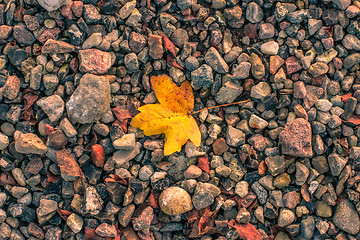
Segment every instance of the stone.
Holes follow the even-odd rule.
[[[144,36],[141,34],[134,31],[130,33],[129,40],[129,46],[132,51],[138,54],[146,45],[147,42]]]
[[[160,194],[159,201],[159,205],[161,209],[165,214],[170,215],[178,215],[191,211],[193,208],[190,195],[183,189],[179,187],[170,187],[166,189]]]
[[[192,7],[193,3],[193,0],[177,0],[176,2],[178,7],[179,7],[180,10],[184,10],[189,8]]]
[[[67,113],[70,119],[71,120],[82,124],[95,122],[101,118],[110,108],[110,86],[109,81],[106,77],[102,76],[98,76],[91,74],[86,74],[80,79],[80,83],[66,104]]]
[[[126,55],[125,54],[124,62],[126,67],[128,71],[128,73],[132,73],[138,70],[139,69],[139,65],[137,55],[134,53],[130,53]]]
[[[360,49],[360,40],[355,36],[351,34],[348,34],[343,38],[342,43],[345,48],[349,50],[354,50],[359,51]]]
[[[141,145],[138,141],[135,145],[135,148],[132,150],[119,150],[115,152],[114,152],[113,156],[113,160],[116,164],[120,166],[125,163],[126,163],[132,159],[137,155],[140,153],[140,147]]]
[[[25,15],[24,18],[23,18],[27,28],[31,31],[35,31],[38,27],[39,29],[40,24],[38,18],[34,16],[29,15]]]
[[[19,44],[23,46],[32,45],[36,40],[33,34],[24,27],[25,26],[19,25],[15,25],[13,29],[13,35],[16,40]]]
[[[243,198],[248,195],[249,191],[249,184],[245,181],[241,181],[237,183],[235,187],[235,194],[239,195],[242,199]]]
[[[241,62],[240,64],[236,66],[233,70],[233,74],[232,79],[235,80],[240,80],[245,79],[249,77],[251,67],[251,63],[247,62]]]
[[[0,133],[0,150],[4,150],[8,147],[9,143],[9,139],[8,136],[4,135],[6,134]]]
[[[151,33],[148,37],[149,55],[151,58],[156,59],[161,59],[163,55],[163,51],[162,40],[161,36],[157,35],[152,35]]]
[[[262,53],[269,55],[277,55],[279,50],[279,44],[277,42],[273,41],[268,41],[270,42],[267,42],[261,45],[260,49]]]
[[[41,50],[42,53],[52,54],[55,53],[59,53],[61,54],[73,52],[75,51],[75,46],[72,45],[63,41],[58,40],[48,39],[43,46]]]
[[[299,59],[294,56],[287,58],[285,62],[287,74],[291,74],[296,72],[302,69],[303,68],[301,64],[301,61]]]
[[[346,10],[351,3],[353,1],[349,0],[332,0],[333,4],[335,4],[335,6],[336,6],[341,10]]]
[[[37,105],[45,112],[51,122],[55,122],[60,119],[63,113],[65,106],[64,102],[60,96],[56,95],[53,95],[48,97],[42,98],[37,101]]]
[[[310,157],[313,155],[312,146],[312,133],[311,126],[309,122],[302,118],[298,118],[293,121],[286,124],[284,129],[280,132],[279,137],[279,144],[281,147],[283,154],[298,157]]]
[[[125,134],[120,138],[116,139],[113,143],[113,145],[115,148],[116,149],[129,150],[133,150],[135,147],[135,134]]]
[[[251,88],[251,90],[250,97],[256,99],[261,100],[266,97],[270,95],[271,91],[271,88],[268,83],[264,82],[259,82],[259,83]]]
[[[265,66],[264,66],[262,61],[258,55],[254,53],[251,53],[250,58],[251,68],[251,72],[253,76],[257,79],[261,79],[264,77],[265,77],[266,72],[265,71]]]
[[[102,37],[102,33],[101,33],[96,32],[92,34],[83,42],[82,47],[84,49],[88,49],[99,46],[101,43],[103,39]]]
[[[329,70],[329,68],[327,64],[323,62],[317,62],[313,64],[312,64],[308,70],[309,73],[315,78],[321,75],[326,74]]]
[[[245,133],[242,132],[242,131],[231,126],[229,126],[228,129],[226,136],[226,142],[229,146],[236,147],[237,147],[244,144],[245,142]]]
[[[265,120],[254,114],[252,114],[249,120],[249,126],[252,128],[260,129],[260,130],[264,129],[268,126],[268,122]]]
[[[106,223],[102,223],[95,229],[95,233],[101,237],[108,238],[114,238],[116,237],[118,233],[117,234],[117,229],[115,225]]]
[[[202,172],[202,170],[198,167],[194,165],[191,165],[184,173],[184,177],[187,178],[197,178],[201,176]]]
[[[98,23],[101,19],[101,15],[96,7],[92,4],[85,4],[83,7],[83,17],[86,23],[89,24],[94,24]]]
[[[62,6],[69,3],[71,1],[69,0],[37,0],[38,3],[45,9],[50,12],[58,9]]]
[[[0,27],[0,39],[4,39],[3,40],[8,38],[11,35],[13,28],[12,26],[2,25]]]
[[[136,5],[136,0],[132,0],[134,1],[130,1],[124,4],[124,5],[119,11],[119,15],[121,19],[125,19],[131,14],[134,9]]]
[[[9,76],[6,81],[5,84],[0,90],[1,91],[3,96],[11,100],[13,100],[18,96],[20,89],[20,81],[18,77],[14,76]]]
[[[347,164],[348,160],[341,156],[336,153],[333,153],[328,156],[328,162],[331,172],[333,176],[339,176],[341,172],[345,166]]]
[[[185,29],[179,28],[172,33],[172,34],[170,38],[174,45],[180,48],[183,48],[185,43],[188,42],[189,38],[188,33]]]
[[[219,188],[212,184],[208,183],[201,183],[199,182],[196,187],[192,198],[192,202],[195,209],[199,210],[211,205],[214,201],[214,198],[218,196],[221,192]]]
[[[284,156],[272,156],[265,158],[265,162],[267,167],[268,167],[268,170],[272,176],[275,176],[281,173],[285,168],[285,161]]]
[[[212,69],[209,65],[205,64],[204,64],[195,70],[191,72],[191,78],[193,82],[194,86],[198,87],[202,87],[206,88],[212,86],[214,82],[213,76]]]
[[[79,55],[78,53],[79,61],[79,67],[80,71],[87,73],[100,74],[104,74],[109,70],[112,65],[112,61],[111,54],[108,52],[104,52],[100,50],[96,49],[88,49],[84,50],[79,50]]]
[[[15,150],[20,153],[27,154],[37,154],[41,155],[46,153],[47,152],[47,148],[41,139],[36,135],[32,133],[25,133],[27,134],[22,134],[17,138],[15,140]]]
[[[131,205],[126,206],[119,211],[118,219],[121,226],[126,227],[130,222],[132,217],[135,210],[135,205],[133,204],[129,204]]]
[[[211,47],[207,52],[205,55],[205,61],[214,71],[222,74],[226,74],[229,70],[229,67],[225,61],[221,56],[217,50],[213,47]]]
[[[274,56],[270,56],[270,68],[269,70],[270,74],[275,74],[278,70],[285,62],[280,56],[276,55]]]
[[[231,81],[228,81],[222,86],[216,95],[215,99],[217,103],[221,104],[230,103],[234,102],[235,99],[240,96],[243,90],[243,88],[237,84]]]
[[[360,226],[360,220],[358,212],[356,210],[351,202],[347,199],[345,199],[336,205],[335,214],[334,212],[333,222],[335,226],[344,231],[350,234],[355,235],[359,232]]]
[[[100,196],[96,189],[92,186],[88,186],[85,190],[84,206],[84,210],[85,214],[89,214],[94,216],[98,214],[99,214],[102,209],[103,205],[103,201]]]
[[[264,15],[262,10],[260,6],[254,2],[250,2],[247,7],[246,10],[246,18],[249,22],[253,23],[257,23],[261,21],[263,19]]]
[[[74,213],[73,213],[67,218],[66,223],[68,227],[69,225],[69,227],[74,233],[78,233],[82,230],[83,226],[84,223],[82,218],[78,215]]]
[[[141,231],[146,234],[149,233],[150,227],[150,225],[152,221],[154,216],[154,212],[152,208],[150,207],[151,206],[147,207],[141,212],[139,216],[133,219],[132,224],[135,231]]]
[[[285,227],[289,225],[294,222],[295,218],[295,214],[290,210],[285,208],[281,208],[280,211],[278,221],[278,225],[281,227]]]
[[[49,199],[42,199],[40,200],[40,204],[36,211],[38,217],[42,217],[50,214],[55,212],[58,208],[58,203],[56,201]]]

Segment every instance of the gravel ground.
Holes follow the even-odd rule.
[[[360,1],[354,0],[190,0],[132,0],[0,0],[0,216],[0,240],[44,239],[99,240],[183,240],[187,239],[308,240],[360,240],[360,127],[360,26]],[[180,152],[164,157],[164,135],[145,137],[142,131],[129,125],[139,106],[157,102],[150,83],[151,75],[166,74],[179,85],[186,80],[190,81],[195,97],[195,111],[212,106],[247,100],[240,104],[206,110],[194,115],[200,129],[202,140],[200,148],[188,141]]]

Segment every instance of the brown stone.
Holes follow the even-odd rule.
[[[279,144],[281,147],[283,154],[298,157],[310,157],[313,155],[312,146],[312,135],[311,124],[303,118],[298,118],[293,121],[287,123],[285,127],[279,135]]]
[[[148,38],[149,52],[149,56],[154,59],[161,59],[163,55],[163,51],[162,40],[161,36],[157,35],[149,35]]]
[[[52,53],[50,54],[57,53],[69,53],[75,51],[75,47],[72,45],[63,41],[53,40],[54,39],[50,39],[46,41],[42,48],[42,53]]]
[[[47,40],[52,39],[54,40],[58,38],[61,31],[59,28],[55,28],[51,29],[46,29],[40,36],[38,40],[42,43],[45,43]]]
[[[270,56],[270,70],[269,68],[270,74],[274,75],[278,70],[285,62],[280,56],[276,55],[274,56]]]
[[[283,198],[284,206],[290,209],[294,209],[300,202],[300,197],[299,193],[295,191],[290,191],[292,192],[285,193],[283,196]]]
[[[15,76],[9,76],[5,84],[0,90],[2,92],[3,96],[11,100],[14,100],[17,96],[19,92],[20,88],[20,80]]]
[[[83,72],[98,74],[103,74],[107,72],[112,65],[111,56],[112,55],[108,52],[104,52],[96,49],[88,49],[84,50],[80,50],[79,53],[80,70]]]
[[[159,205],[161,209],[165,214],[170,215],[179,215],[192,210],[193,207],[192,204],[190,195],[183,189],[178,187],[170,187],[163,191],[159,197]]]
[[[57,149],[61,149],[61,148],[65,147],[68,141],[68,140],[66,136],[63,132],[62,130],[57,130],[49,133],[47,142],[47,146]]]
[[[15,25],[13,29],[13,35],[15,39],[20,45],[24,46],[28,45],[32,45],[36,40],[33,34],[24,27],[26,26]]]
[[[83,10],[83,2],[81,1],[73,1],[72,7],[71,8],[74,15],[79,18],[80,17],[82,16]]]
[[[213,150],[216,156],[217,155],[221,155],[229,149],[229,147],[226,143],[226,140],[223,138],[219,138],[215,140],[213,144]]]
[[[285,64],[286,66],[287,74],[291,74],[296,72],[302,69],[302,67],[301,63],[299,59],[293,56],[288,58],[287,57]]]
[[[130,48],[133,52],[138,53],[146,46],[146,40],[143,35],[138,33],[134,31],[130,33],[129,40],[129,46]]]

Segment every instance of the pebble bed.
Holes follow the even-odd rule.
[[[138,0],[0,0],[0,240],[68,239],[73,240],[179,240],[194,239],[207,240],[246,239],[241,232],[230,226],[229,222],[258,233],[252,240],[329,240],[360,240],[360,127],[360,1],[356,0]],[[199,148],[188,141],[180,152],[164,157],[164,135],[145,137],[142,131],[130,126],[131,118],[135,116],[137,107],[158,101],[150,85],[151,75],[166,74],[178,85],[187,80],[191,83],[195,97],[195,110],[240,101],[244,103],[205,110],[194,115],[201,132],[202,142]],[[209,211],[215,215],[197,232],[199,221]]]

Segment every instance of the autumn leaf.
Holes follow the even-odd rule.
[[[347,120],[343,122],[350,123],[356,125],[360,125],[360,116],[354,114]]]
[[[57,151],[56,155],[57,159],[57,162],[61,172],[66,175],[68,176],[77,177],[81,177],[84,175],[83,174],[78,164],[75,160],[73,156],[65,149],[64,149]]]
[[[161,33],[161,35],[163,43],[165,50],[165,51],[169,52],[169,53],[173,59],[174,57],[175,59],[176,55],[175,46],[169,38],[163,33]]]
[[[241,239],[252,240],[263,240],[263,238],[262,236],[255,227],[255,226],[249,223],[243,224],[241,224],[237,223],[233,218],[228,224],[229,227],[231,228],[235,228],[237,231]]]
[[[208,156],[200,156],[198,159],[198,167],[202,170],[209,174],[210,174],[210,169]]]
[[[352,98],[352,93],[348,93],[346,94],[341,96],[342,102],[346,102],[351,96]]]
[[[189,140],[191,140],[195,146],[200,146],[201,140],[201,135],[197,123],[191,114],[194,106],[194,95],[190,83],[185,80],[179,88],[166,74],[161,76],[153,76],[150,80],[155,94],[159,102],[158,104],[150,104],[139,107],[138,110],[141,112],[133,118],[131,122],[131,126],[142,129],[147,136],[165,133],[164,155],[169,155],[177,151],[181,151],[181,147]]]

